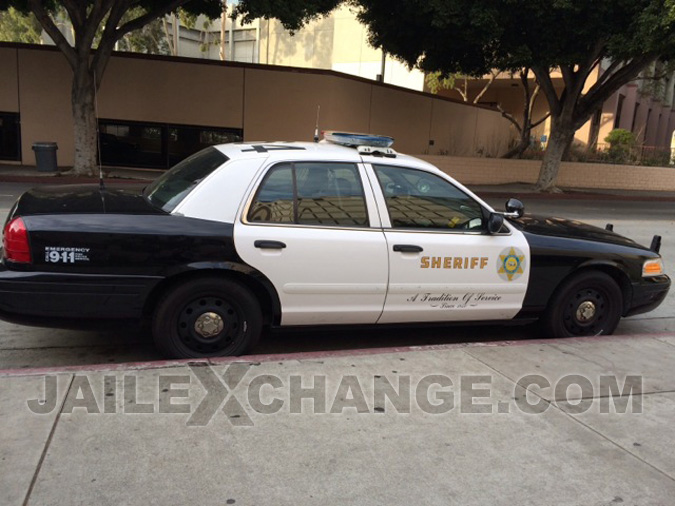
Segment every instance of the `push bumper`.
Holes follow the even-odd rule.
[[[651,278],[646,278],[637,283],[633,283],[633,294],[631,303],[628,309],[625,311],[624,316],[631,316],[648,312],[656,308],[663,302],[666,297],[671,285],[671,280],[667,275],[657,276]]]

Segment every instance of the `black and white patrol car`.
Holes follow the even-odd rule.
[[[242,354],[253,346],[265,328],[281,326],[357,325],[473,321],[541,321],[546,334],[553,337],[612,334],[621,317],[651,311],[663,301],[671,284],[659,256],[657,239],[649,249],[611,231],[564,219],[524,215],[520,201],[510,199],[505,213],[499,213],[451,177],[424,161],[396,153],[378,138],[366,137],[367,146],[353,146],[363,140],[329,133],[334,142],[306,143],[240,143],[211,147],[187,158],[147,187],[101,188],[97,185],[40,187],[24,194],[16,202],[5,225],[0,273],[0,317],[9,321],[46,326],[67,326],[78,320],[133,319],[150,322],[157,346],[170,357],[199,357]]]

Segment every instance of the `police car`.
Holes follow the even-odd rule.
[[[253,346],[266,328],[274,327],[340,325],[382,325],[408,323],[541,321],[546,335],[553,337],[612,334],[621,317],[651,311],[663,301],[671,284],[660,258],[658,236],[650,249],[610,231],[563,219],[526,215],[519,200],[509,199],[504,213],[495,210],[455,180],[428,163],[393,151],[390,138],[330,132],[320,143],[238,143],[210,147],[186,159],[145,188],[108,188],[98,185],[40,187],[22,195],[11,210],[4,231],[0,284],[0,318],[26,324],[67,327],[74,322],[131,319],[149,322],[157,347],[171,357],[204,357],[243,354]]]

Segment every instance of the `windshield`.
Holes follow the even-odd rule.
[[[152,204],[167,212],[173,211],[177,206],[202,180],[227,161],[229,158],[213,147],[209,147],[190,156],[176,165],[156,180],[145,189],[144,194]]]

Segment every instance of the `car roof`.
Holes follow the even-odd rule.
[[[397,153],[395,157],[386,157],[374,155],[368,155],[359,153],[356,148],[341,145],[325,141],[317,142],[286,142],[280,141],[270,142],[263,141],[257,142],[230,143],[214,146],[230,159],[255,158],[268,158],[272,160],[317,161],[321,160],[334,161],[377,163],[384,163],[390,165],[400,165],[434,171],[439,169],[424,161],[408,155]]]

